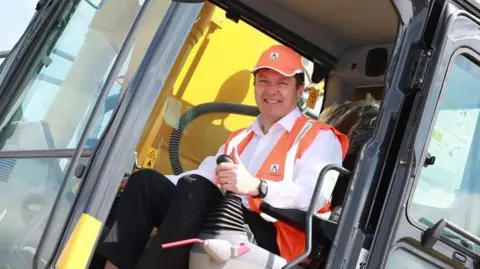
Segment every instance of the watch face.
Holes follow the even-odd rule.
[[[267,182],[262,181],[260,185],[260,191],[262,195],[266,195],[268,186],[266,183]]]

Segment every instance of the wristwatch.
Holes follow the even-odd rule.
[[[258,198],[262,199],[265,198],[268,192],[268,185],[266,181],[262,179],[260,179],[260,183],[258,187],[258,194],[257,196],[253,196],[253,198]]]

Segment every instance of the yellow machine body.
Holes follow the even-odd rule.
[[[194,106],[209,102],[228,102],[242,104],[255,105],[252,76],[250,72],[261,52],[277,42],[242,22],[236,23],[226,18],[224,11],[210,4],[206,4],[201,12],[200,19],[193,27],[169,77],[153,110],[138,146],[138,161],[141,166],[147,168],[153,168],[165,174],[172,174],[168,151],[168,145],[172,129],[177,123],[183,113]],[[181,141],[180,156],[182,165],[185,170],[195,169],[206,156],[214,155],[223,141],[231,131],[247,126],[253,121],[254,117],[230,114],[217,114],[203,115],[191,123],[185,131]]]

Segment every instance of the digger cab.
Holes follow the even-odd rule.
[[[30,24],[0,66],[0,269],[35,268],[88,268],[98,242],[105,239],[117,199],[121,199],[120,182],[139,168],[155,169],[165,174],[176,174],[195,168],[205,157],[213,154],[232,131],[248,126],[259,112],[255,104],[250,70],[261,52],[275,43],[287,45],[303,56],[307,87],[298,104],[304,114],[313,119],[331,124],[349,137],[351,146],[342,166],[328,166],[319,176],[316,188],[321,188],[322,177],[332,169],[341,173],[331,199],[332,211],[325,215],[316,214],[315,195],[308,211],[278,209],[264,203],[261,208],[263,212],[305,232],[307,236],[306,252],[296,260],[286,263],[286,268],[297,266],[307,258],[309,268],[480,268],[480,217],[475,206],[479,203],[480,184],[478,180],[480,128],[480,2],[473,0],[394,0],[338,1],[168,0],[40,0]]]

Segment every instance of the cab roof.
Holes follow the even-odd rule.
[[[327,68],[333,68],[342,54],[348,49],[361,46],[384,44],[390,44],[394,42],[399,23],[406,24],[414,13],[427,4],[429,0],[314,0],[208,0],[227,11],[227,17],[236,20],[242,20],[248,23],[274,38],[290,46],[311,60]],[[174,0],[182,2],[204,2],[201,0]]]
[[[308,41],[320,47],[326,52],[337,58],[348,48],[367,45],[392,43],[395,37],[398,18],[394,7],[390,1],[380,0],[332,0],[328,1],[294,0],[241,0],[241,2],[276,22],[287,29],[296,33]]]
[[[361,46],[381,44],[390,44],[394,42],[399,21],[398,4],[402,5],[400,12],[406,13],[406,17],[412,13],[412,0],[329,0],[314,1],[310,0],[239,0],[235,1],[227,0],[209,0],[227,11],[227,15],[234,19],[241,19],[253,25],[261,28],[273,37],[288,44],[303,54],[311,56],[311,60],[322,60],[333,66],[337,59],[349,48]],[[314,52],[314,46],[318,51]]]

